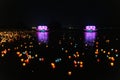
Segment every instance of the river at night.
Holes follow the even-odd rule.
[[[120,34],[119,30],[115,29],[114,30],[110,29],[105,29],[107,30],[99,30],[95,32],[85,32],[82,30],[60,30],[44,32],[28,31],[11,31],[9,30],[0,32],[0,41],[1,39],[0,46],[0,80],[46,80],[44,79],[51,80],[92,80],[119,80],[120,78],[120,68],[119,70],[120,64],[120,55],[119,57],[120,51],[120,44],[119,46],[120,38]]]

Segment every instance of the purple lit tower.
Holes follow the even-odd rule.
[[[46,26],[38,26],[37,29],[37,31],[39,31],[43,32],[48,31],[48,27]]]
[[[97,31],[96,26],[86,26],[84,30],[90,32],[96,31],[96,29]]]
[[[94,42],[96,38],[96,32],[84,32],[85,41],[85,45],[86,44],[90,46],[94,46]]]
[[[39,42],[46,43],[48,42],[48,32],[37,32],[37,34]]]

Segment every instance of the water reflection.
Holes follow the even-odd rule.
[[[96,32],[84,32],[85,42],[86,44],[90,46],[94,46],[94,42],[96,38]]]
[[[37,32],[38,40],[43,43],[48,43],[48,32]]]

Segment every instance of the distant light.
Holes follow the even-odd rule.
[[[96,31],[96,26],[86,26],[85,29],[85,31],[91,31],[89,32]]]
[[[48,31],[48,27],[46,26],[38,26],[37,30],[40,31],[45,32],[43,31]]]

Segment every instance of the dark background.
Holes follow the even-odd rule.
[[[119,0],[68,0],[70,1],[66,0],[62,1],[63,0],[57,1],[59,0],[54,1],[50,0],[0,0],[0,26],[6,26],[13,27],[11,26],[19,27],[17,26],[27,27],[36,26],[42,24],[47,24],[53,22],[51,21],[56,21],[63,25],[69,25],[67,24],[76,25],[82,25],[93,24],[101,26],[109,27],[110,26],[115,27],[119,27],[120,23],[119,19],[120,17],[120,5]]]

